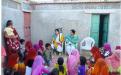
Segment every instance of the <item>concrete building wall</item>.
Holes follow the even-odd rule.
[[[64,28],[63,29],[64,34],[70,33],[69,32],[70,29],[74,29],[76,30],[78,35],[79,35],[80,40],[88,36],[90,36],[91,20],[91,15],[96,13],[101,14],[110,14],[109,27],[108,41],[111,45],[113,50],[115,47],[115,46],[120,44],[120,26],[120,16],[119,11],[120,7],[119,6],[121,5],[115,4],[102,4],[107,7],[102,8],[101,6],[103,5],[98,4],[94,6],[92,5],[94,4],[89,4],[88,6],[92,6],[91,8],[84,8],[87,7],[86,5],[83,4],[83,6],[78,4],[78,5],[71,3],[73,4],[47,4],[37,5],[31,14],[32,17],[30,18],[32,19],[31,24],[31,36],[33,43],[37,42],[40,39],[44,40],[44,42],[50,42],[52,38],[52,34],[54,33],[54,29],[60,27]],[[113,6],[113,5],[117,5],[118,6]]]
[[[114,50],[115,48],[115,46],[121,45],[121,40],[120,42],[121,38],[121,29],[120,31],[121,24],[120,26],[121,23],[120,18],[121,20],[120,12],[119,10],[119,12],[111,13],[110,16],[109,29],[108,40],[109,44],[110,42],[113,47]]]
[[[81,12],[81,11],[63,10],[56,10],[58,11],[51,10],[47,11],[49,10],[45,11],[33,11],[31,14],[32,17],[31,20],[32,18],[31,29],[32,27],[31,32],[32,37],[31,35],[32,40],[34,43],[38,41],[40,39],[44,40],[44,42],[50,42],[52,38],[52,34],[53,34],[55,29],[58,28],[62,27],[63,29],[63,33],[66,34],[70,32],[70,29],[74,29],[76,30],[78,35],[79,35],[80,39],[85,38],[83,37],[89,36],[90,26],[90,24],[91,14],[86,14]],[[88,19],[88,23],[87,21]],[[38,18],[35,18],[36,17]]]

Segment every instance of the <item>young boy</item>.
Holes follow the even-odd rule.
[[[21,57],[24,59],[25,55],[25,40],[24,39],[20,39],[20,54],[19,52],[20,56]]]
[[[43,56],[45,60],[45,62],[47,65],[48,67],[50,64],[50,62],[52,58],[52,54],[51,50],[52,52],[50,43],[46,43],[45,47],[46,49],[43,54]]]

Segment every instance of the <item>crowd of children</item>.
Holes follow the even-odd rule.
[[[67,57],[67,62],[64,62],[64,57],[60,56],[58,58],[54,66],[52,68],[54,69],[51,69],[49,68],[52,62],[53,56],[53,51],[50,43],[46,43],[44,49],[44,44],[42,40],[40,40],[38,44],[36,44],[32,45],[31,41],[27,41],[26,44],[24,39],[21,39],[20,42],[20,49],[17,56],[17,54],[12,55],[9,57],[8,58],[7,68],[9,68],[13,71],[11,73],[6,71],[4,75],[120,75],[121,71],[121,64],[120,62],[121,52],[120,48],[117,48],[113,53],[111,50],[110,45],[106,43],[103,48],[104,49],[99,49],[98,47],[94,46],[90,51],[90,52],[92,55],[88,60],[85,56],[81,56],[79,50],[75,49],[72,51],[70,55],[66,55]],[[116,69],[115,70],[115,71],[112,70]],[[3,51],[3,48],[2,49]],[[114,72],[116,73],[113,73]]]

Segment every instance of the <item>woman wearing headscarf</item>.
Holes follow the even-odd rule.
[[[12,20],[8,20],[6,24],[6,26],[4,30],[4,34],[5,42],[8,52],[9,56],[10,55],[13,53],[17,53],[17,51],[18,51],[20,47],[19,36],[16,30],[13,26]]]
[[[40,39],[38,43],[33,45],[33,46],[36,50],[36,51],[41,53],[42,55],[44,50],[43,43],[42,39],[41,41]]]
[[[26,51],[27,51],[25,57],[25,64],[27,64],[28,60],[33,59],[35,58],[36,54],[37,54],[36,49],[33,48],[32,45],[31,41],[27,41],[25,45]]]
[[[36,49],[37,52],[39,49],[39,45],[35,44],[33,45],[34,49]]]
[[[75,50],[73,50],[71,54],[68,56],[67,61],[68,75],[77,75],[78,73],[78,65],[80,54],[79,56],[79,52],[76,48]]]
[[[32,68],[32,75],[41,75],[45,73],[49,73],[49,72],[44,66],[44,58],[43,60],[42,56],[39,55],[35,57],[34,62]]]
[[[111,72],[119,72],[117,70],[121,71],[120,70],[121,64],[121,59],[120,61],[121,57],[121,50],[115,50],[113,54],[105,59],[108,65]]]
[[[44,51],[44,46],[42,45],[44,45],[42,40],[39,40],[39,43],[38,43],[40,50]]]
[[[105,60],[101,58],[99,58],[95,64],[93,69],[90,75],[109,75],[109,69],[107,64]]]
[[[32,42],[30,41],[26,41],[25,45],[25,49],[28,51],[30,51],[32,47]]]
[[[98,49],[95,45],[91,50],[92,56],[94,57],[94,61],[97,61],[99,58],[103,58],[100,51],[99,52],[99,47]]]
[[[112,53],[110,44],[106,43],[105,43],[103,47],[104,51],[103,52],[103,56],[106,57],[110,56]]]

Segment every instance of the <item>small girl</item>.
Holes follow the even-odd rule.
[[[31,75],[33,62],[35,60],[31,59],[29,60],[28,61],[26,68],[25,75]]]
[[[78,75],[86,75],[86,65],[85,67],[86,62],[86,58],[84,56],[80,56],[80,64],[78,68]]]
[[[17,65],[16,63],[14,67],[15,71],[14,75],[25,75],[25,65],[23,61],[23,59],[18,57],[18,61]]]
[[[59,57],[57,61],[57,64],[55,64],[55,69],[56,67],[59,71],[59,75],[67,75],[67,69],[65,64],[64,63],[63,65],[64,61],[63,57]]]

